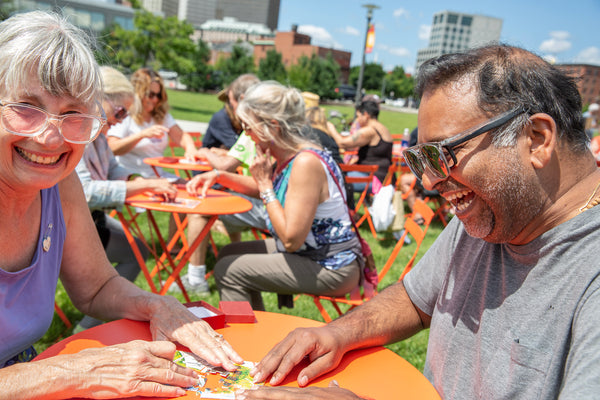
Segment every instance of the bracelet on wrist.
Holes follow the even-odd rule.
[[[262,200],[264,205],[265,205],[273,201],[277,200],[277,197],[273,189],[267,189],[267,190],[260,192],[260,197]]]
[[[217,181],[220,175],[220,171],[218,169],[214,168],[213,169],[212,171],[214,171],[216,175],[216,179]]]

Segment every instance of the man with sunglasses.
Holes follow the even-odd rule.
[[[298,381],[302,386],[336,366],[344,353],[357,348],[392,343],[430,327],[427,357],[424,372],[443,398],[480,399],[596,399],[600,390],[600,264],[597,255],[600,233],[600,174],[590,150],[581,115],[581,99],[574,81],[536,55],[516,47],[494,45],[428,60],[420,69],[416,87],[421,100],[418,118],[419,144],[404,151],[406,161],[427,190],[436,190],[456,208],[456,215],[422,259],[404,278],[356,309],[324,327],[294,331],[271,351],[252,372],[256,379],[278,385],[297,363],[307,355],[312,362],[298,373]],[[267,398],[279,388],[248,391],[246,399]],[[329,391],[352,398],[339,388],[323,388]]]

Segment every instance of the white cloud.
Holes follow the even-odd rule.
[[[424,40],[429,40],[431,31],[431,25],[421,25],[419,28],[418,37],[419,39]]]
[[[342,49],[343,47],[340,43],[336,41],[330,33],[324,28],[312,25],[300,25],[298,28],[298,32],[310,36],[312,39],[311,43],[314,45],[339,49]]]
[[[355,36],[360,36],[360,34],[359,30],[355,28],[350,26],[347,26],[340,30],[340,32],[341,32],[348,35]]]
[[[408,18],[409,16],[409,12],[406,10],[402,8],[398,8],[400,9],[395,9],[393,12],[393,16],[397,18],[401,17],[405,16],[404,17]]]
[[[551,38],[543,41],[540,47],[540,51],[548,53],[555,54],[569,50],[571,48],[570,35],[567,31],[555,31],[550,33]]]
[[[579,63],[585,64],[600,65],[600,48],[596,47],[590,47],[583,50],[575,57],[574,62]]]
[[[393,47],[383,44],[377,46],[378,49],[385,51],[395,56],[403,57],[407,57],[411,55],[410,51],[405,48],[399,47]]]

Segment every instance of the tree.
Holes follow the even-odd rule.
[[[200,39],[199,39],[195,53],[192,60],[195,68],[194,71],[181,77],[181,82],[186,85],[189,90],[193,91],[197,91],[216,88],[221,86],[222,82],[220,75],[215,72],[212,66],[208,64],[211,55],[210,53],[210,49],[207,43]]]
[[[244,47],[242,43],[238,42],[233,46],[231,54],[229,57],[221,57],[217,62],[215,68],[223,73],[223,80],[226,85],[230,83],[239,76],[246,73],[254,73],[255,68],[254,63],[254,59]]]
[[[387,96],[393,92],[395,97],[399,97],[404,98],[412,96],[414,92],[414,78],[406,76],[403,67],[399,66],[396,66],[391,73],[387,75],[384,79],[384,95]]]
[[[315,53],[309,58],[305,56],[300,57],[297,64],[291,66],[288,71],[289,84],[303,91],[307,91],[315,93],[324,98],[336,98],[338,95],[335,90],[339,83],[340,69],[339,65],[334,61],[331,53],[324,59]]]
[[[287,73],[282,61],[282,57],[280,53],[273,49],[267,51],[266,56],[259,62],[259,66],[257,74],[258,78],[262,80],[275,80],[281,83],[285,83],[287,79]]]
[[[381,90],[383,80],[386,74],[383,69],[382,65],[375,63],[367,63],[364,68],[362,88],[366,90]],[[355,66],[351,68],[349,77],[349,81],[352,85],[357,86],[360,72],[360,66]]]
[[[194,62],[196,46],[190,37],[193,32],[193,27],[189,23],[179,20],[175,17],[162,18],[142,9],[135,13],[134,22],[135,30],[126,30],[117,25],[113,25],[106,29],[100,39],[104,39],[103,47],[104,55],[99,60],[105,59],[112,64],[118,66],[127,71],[132,71],[142,67],[148,66],[156,70],[165,69],[175,71],[182,75],[192,73],[195,69]]]
[[[13,5],[13,0],[2,0],[2,2],[0,2],[0,21],[2,21],[10,17],[11,13],[16,9],[14,3]]]
[[[311,72],[309,66],[310,61],[308,57],[303,55],[299,58],[297,63],[292,65],[288,69],[288,84],[302,91],[307,91],[310,84],[311,78]]]

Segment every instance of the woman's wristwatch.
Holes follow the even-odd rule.
[[[273,189],[268,189],[259,193],[260,197],[262,200],[264,205],[266,205],[271,202],[277,200],[277,197]]]

